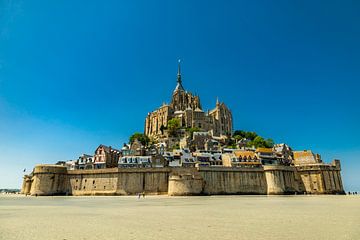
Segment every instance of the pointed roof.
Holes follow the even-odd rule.
[[[174,92],[181,90],[181,91],[185,91],[182,85],[181,74],[181,69],[180,62],[181,62],[179,58],[178,63],[178,67],[177,80],[177,84],[175,89]]]
[[[202,112],[204,111],[199,108],[200,107],[195,107],[197,108],[193,111],[198,112]]]

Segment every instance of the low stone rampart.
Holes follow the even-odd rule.
[[[64,167],[55,165],[37,165],[34,169],[32,177],[25,176],[21,193],[35,195],[109,195],[133,195],[141,193],[150,194],[189,195],[247,194],[287,194],[304,193],[325,194],[344,193],[340,173],[340,166],[338,162],[331,165],[305,166],[283,166],[269,165],[254,167],[231,167],[217,166],[193,168],[115,168],[84,170],[68,170]]]

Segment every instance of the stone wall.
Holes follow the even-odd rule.
[[[340,160],[335,160],[330,164],[320,164],[302,165],[296,166],[298,177],[303,185],[300,189],[304,192],[314,194],[345,194],[343,187],[340,171],[341,171]]]
[[[264,166],[264,171],[266,179],[267,187],[267,194],[271,195],[275,194],[293,194],[300,191],[299,190],[298,185],[295,179],[295,172],[294,174],[295,169],[293,167],[285,166],[272,166],[268,165],[270,166]]]
[[[220,167],[201,167],[199,171],[204,180],[204,185],[203,194],[207,194],[211,195],[216,194],[267,194],[267,185],[263,169],[261,168],[242,168]]]
[[[32,178],[30,194],[35,196],[46,195],[61,195],[66,194],[65,185],[66,185],[67,171],[66,167],[57,165],[47,165],[39,165],[35,166],[33,173],[33,178]]]
[[[218,166],[194,168],[116,168],[81,170],[73,170],[67,171],[65,167],[54,165],[37,165],[34,169],[32,178],[25,175],[22,190],[22,194],[41,195],[133,195],[140,193],[153,194],[184,195],[206,195],[229,194],[293,194],[297,193],[326,194],[344,194],[340,173],[340,163],[335,161],[332,165],[323,164],[300,166],[277,166],[273,165],[254,167],[230,167]]]
[[[168,188],[168,180],[169,170],[166,168],[113,168],[109,169],[83,170],[68,171],[67,189],[68,193],[74,195],[131,195],[144,192],[148,194],[167,194]]]
[[[28,195],[30,194],[32,181],[31,176],[27,175],[26,174],[23,178],[23,182],[21,190],[21,192],[19,193],[23,194]]]

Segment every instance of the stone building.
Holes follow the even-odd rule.
[[[77,159],[78,167],[76,168],[81,169],[93,169],[93,156],[91,155],[85,154],[81,154],[83,155],[79,156],[78,161]]]
[[[220,103],[217,99],[215,109],[205,112],[202,108],[199,96],[194,95],[183,88],[180,67],[180,63],[178,64],[177,84],[173,92],[171,102],[170,104],[164,104],[156,110],[147,114],[145,121],[145,126],[144,133],[148,136],[154,139],[163,138],[168,121],[173,118],[178,118],[182,129],[191,128],[197,128],[201,131],[209,131],[212,135],[217,137],[231,135],[233,124],[232,114],[228,107],[223,103]]]
[[[118,165],[118,161],[121,156],[121,151],[113,148],[110,146],[101,145],[97,146],[99,147],[95,150],[94,161],[94,168],[108,168],[117,167]]]
[[[273,146],[273,150],[277,158],[281,164],[288,165],[292,164],[293,160],[293,152],[291,148],[287,144],[281,143],[283,144],[276,144]]]
[[[257,156],[261,161],[262,164],[265,165],[279,164],[280,163],[278,158],[276,157],[275,153],[272,148],[257,148],[255,152]]]
[[[306,150],[302,151],[294,151],[293,154],[294,158],[293,162],[295,165],[314,164],[322,163],[321,157],[319,154],[315,154],[310,150]]]

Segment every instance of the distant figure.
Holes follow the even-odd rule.
[[[138,199],[140,199],[141,195],[141,193],[138,193]]]
[[[348,195],[351,195],[351,192],[349,190]]]
[[[145,192],[142,192],[142,195],[144,199],[145,197]]]

